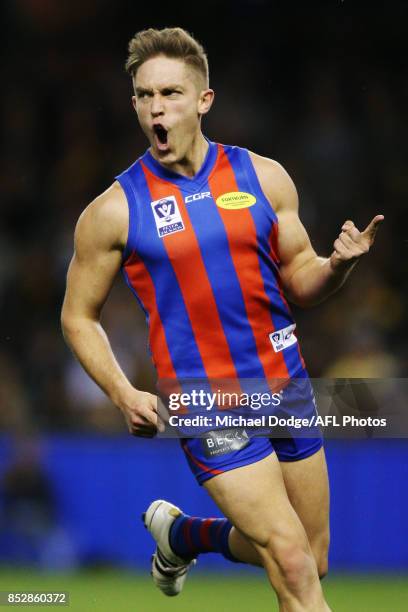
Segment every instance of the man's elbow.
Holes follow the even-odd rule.
[[[74,317],[63,307],[61,313],[60,321],[62,334],[67,344],[70,344],[69,340],[75,333],[78,327]]]
[[[84,322],[86,318],[76,313],[72,312],[72,310],[64,303],[63,307],[62,307],[60,320],[62,333],[64,338],[69,345],[70,343],[70,339],[76,336],[80,332]]]
[[[73,342],[80,335],[85,333],[92,327],[100,325],[100,313],[98,312],[93,313],[73,312],[64,305],[61,312],[60,322],[63,335],[66,341],[71,346]]]
[[[318,305],[322,302],[324,298],[320,298],[316,296],[302,294],[291,291],[286,290],[285,295],[289,302],[300,308],[304,309],[308,309]]]

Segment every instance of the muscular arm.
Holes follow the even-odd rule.
[[[115,358],[106,334],[100,323],[101,310],[106,300],[121,264],[122,251],[126,241],[128,222],[128,210],[125,196],[119,184],[115,182],[109,189],[91,203],[82,214],[76,227],[74,255],[69,267],[66,290],[61,319],[65,339],[86,371],[123,412],[130,431],[135,435],[150,436],[154,434],[157,423],[156,404],[155,396],[135,389],[128,380]]]
[[[343,224],[339,237],[334,241],[333,252],[329,258],[319,257],[314,250],[306,231],[298,216],[298,198],[295,186],[287,173],[278,163],[251,153],[252,160],[264,193],[275,210],[279,221],[278,242],[279,255],[281,263],[280,273],[285,293],[291,301],[300,306],[306,307],[318,304],[342,286],[351,271],[363,254],[367,253],[374,240],[377,228],[383,219],[383,215],[377,215],[363,232],[359,231],[349,219]]]

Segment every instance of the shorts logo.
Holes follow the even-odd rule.
[[[291,346],[297,342],[297,339],[294,333],[295,327],[296,329],[296,324],[293,324],[285,328],[271,333],[269,337],[275,352],[279,352],[288,347]]]
[[[230,429],[216,430],[208,432],[203,436],[201,440],[205,456],[209,458],[222,455],[245,448],[249,444],[250,440],[248,435],[244,429],[240,428]]]
[[[246,208],[253,206],[256,202],[256,198],[251,194],[244,192],[229,192],[219,196],[216,201],[217,206],[227,210],[234,210]]]
[[[153,212],[157,230],[160,238],[162,237],[185,229],[175,196],[169,196],[165,198],[151,202]]]

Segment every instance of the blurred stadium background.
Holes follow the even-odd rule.
[[[192,514],[218,513],[189,473],[176,441],[130,439],[120,416],[72,358],[60,335],[59,314],[76,219],[87,203],[110,184],[114,175],[132,163],[147,147],[130,105],[130,82],[123,69],[127,41],[139,29],[179,24],[198,36],[208,51],[216,103],[203,128],[212,140],[245,146],[281,162],[293,177],[300,195],[302,219],[318,252],[328,254],[344,220],[351,217],[361,229],[379,212],[386,216],[373,251],[355,270],[352,281],[332,300],[308,312],[296,311],[299,334],[310,374],[315,377],[406,377],[408,358],[406,320],[407,294],[407,100],[408,86],[406,61],[407,7],[405,2],[362,4],[335,0],[293,4],[262,0],[208,1],[201,5],[157,2],[141,6],[129,0],[87,0],[64,2],[49,0],[18,0],[0,5],[2,20],[1,178],[0,261],[0,589],[71,590],[71,609],[159,611],[176,609],[200,612],[212,604],[224,612],[247,609],[271,610],[272,595],[257,569],[230,566],[215,555],[203,556],[182,597],[168,603],[147,580],[152,544],[138,517],[151,498],[166,496]],[[325,585],[333,610],[348,612],[396,612],[408,609],[407,442],[402,440],[329,441],[327,449],[332,485],[332,575]],[[146,349],[147,337],[142,314],[120,279],[104,311],[104,323],[120,362],[137,387],[154,391],[154,375]]]

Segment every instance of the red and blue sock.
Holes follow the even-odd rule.
[[[170,545],[176,555],[186,559],[196,558],[198,554],[212,552],[220,553],[229,560],[235,562],[240,562],[232,554],[229,548],[228,542],[228,538],[232,525],[228,519],[214,518],[206,518],[192,517],[186,514],[182,514],[174,520],[169,537]]]

